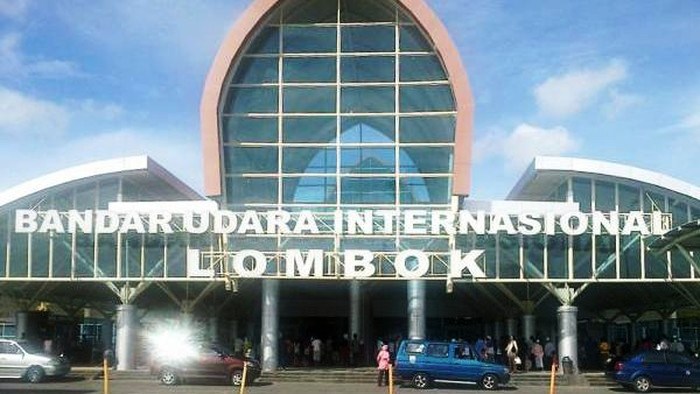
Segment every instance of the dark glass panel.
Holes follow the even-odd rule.
[[[224,148],[225,166],[226,173],[231,174],[256,173],[278,173],[278,151],[277,147],[251,147],[229,146]]]
[[[187,241],[188,235],[183,233],[167,234],[167,253],[166,257],[167,261],[167,277],[182,277],[186,276],[186,257]]]
[[[619,205],[618,210],[621,212],[625,212],[638,211],[641,209],[640,200],[640,193],[639,189],[620,184],[618,187],[618,195]]]
[[[226,177],[227,204],[232,205],[251,204],[255,203],[268,204],[277,203],[278,195],[278,185],[277,178],[260,178],[238,177]]]
[[[8,236],[9,238],[8,223],[8,214],[0,212],[0,277],[4,277],[7,263],[6,259]]]
[[[334,113],[336,110],[336,87],[286,87],[283,92],[284,96],[284,113]]]
[[[688,222],[689,221],[688,214],[688,209],[687,204],[681,201],[675,199],[669,198],[669,203],[670,211],[672,215],[672,226],[679,226]]]
[[[449,147],[402,147],[400,150],[400,172],[405,173],[450,173],[452,170],[452,154],[453,148]]]
[[[284,29],[283,37],[284,53],[336,53],[336,27],[303,27],[289,26]]]
[[[121,277],[128,278],[139,277],[141,273],[141,234],[132,234],[130,233],[122,236],[121,253]]]
[[[341,148],[341,172],[346,173],[391,173],[395,172],[395,152],[394,148],[382,148],[359,147],[355,148]]]
[[[596,270],[595,274],[597,278],[616,278],[616,237],[613,235],[604,234],[596,236]]]
[[[272,143],[277,142],[278,136],[278,121],[277,117],[222,117],[222,138],[225,143],[245,143],[243,142]]]
[[[616,210],[615,199],[615,186],[613,183],[602,181],[595,181],[595,207],[597,211],[607,212]]]
[[[496,259],[496,235],[491,235],[488,234],[484,235],[475,235],[475,248],[478,249],[485,250],[484,257],[484,264],[483,268],[488,278],[495,278],[497,275],[496,268],[497,270]]]
[[[345,177],[341,179],[341,204],[395,204],[395,178],[369,178]]]
[[[84,210],[85,209],[94,209],[96,204],[96,183],[92,183],[77,187],[75,191],[75,205],[76,209]]]
[[[696,220],[700,219],[700,208],[695,207],[691,207],[691,220]]]
[[[345,26],[341,28],[342,52],[394,52],[395,48],[395,28],[392,26]]]
[[[433,50],[431,43],[427,40],[421,30],[417,26],[409,25],[403,25],[400,29],[400,50],[403,52],[429,52]]]
[[[400,178],[400,200],[401,204],[448,204],[451,196],[451,178],[443,177],[438,178],[412,177],[410,178]]]
[[[283,149],[283,173],[336,173],[336,148],[309,147],[309,148],[288,147]]]
[[[337,22],[337,0],[298,0],[285,3],[284,8],[284,23],[298,24],[315,23],[328,23]]]
[[[396,18],[395,6],[393,2],[370,0],[341,0],[341,22],[348,23],[385,22],[393,22]]]
[[[341,143],[390,143],[394,142],[395,128],[395,118],[386,116],[344,116],[341,120]]]
[[[665,254],[662,256],[658,256],[648,250],[644,250],[645,262],[644,266],[646,278],[666,278],[668,275],[667,259]]]
[[[116,277],[116,273],[117,255],[116,250],[117,234],[98,234],[98,268],[97,275],[101,277]]]
[[[370,87],[343,87],[341,91],[341,110],[345,113],[380,113],[385,112],[393,113],[395,110],[395,96],[393,87],[379,87],[374,86]]]
[[[278,87],[235,87],[229,89],[228,95],[224,107],[224,113],[227,114],[233,113],[237,114],[254,113],[275,113],[278,109]]]
[[[72,234],[56,233],[53,237],[53,271],[52,273],[54,277],[69,277],[71,274],[71,250]]]
[[[519,236],[515,235],[499,234],[497,238],[500,248],[499,260],[500,278],[519,278],[520,274],[519,255]]]
[[[266,27],[261,29],[259,34],[255,38],[246,52],[248,54],[275,54],[279,53],[279,27]]]
[[[238,66],[234,77],[231,83],[234,84],[249,84],[272,83],[278,82],[278,58],[243,58],[240,62]]]
[[[449,85],[428,85],[426,86],[404,86],[400,87],[400,108],[401,112],[421,112],[444,111],[453,111],[455,107],[451,89]]]
[[[145,270],[144,275],[146,277],[163,277],[164,273],[164,248],[165,240],[163,234],[145,234],[145,245],[144,256],[145,254],[144,266]]]
[[[115,179],[110,179],[108,180],[100,181],[99,186],[99,200],[98,209],[107,209],[109,202],[117,201],[118,189],[118,181]]]
[[[400,61],[400,81],[436,81],[447,80],[447,77],[440,61],[437,56],[432,55],[428,56],[401,56]]]
[[[663,195],[653,192],[645,191],[644,198],[644,212],[651,213],[655,211],[659,211],[666,212],[665,199]]]
[[[49,233],[32,233],[32,266],[31,273],[32,277],[47,277],[49,273]],[[0,258],[0,263],[4,261],[4,254]]]
[[[620,278],[641,278],[641,251],[640,234],[633,234],[631,235],[624,235],[620,236]]]
[[[17,233],[11,230],[10,235],[10,268],[9,272],[11,277],[28,277],[28,233]]]
[[[400,117],[400,142],[405,143],[419,143],[424,142],[441,143],[453,143],[455,139],[455,131],[456,123],[455,116],[448,116],[410,117]]]
[[[572,244],[574,263],[574,277],[582,279],[592,277],[592,239],[590,234],[586,233],[578,236],[572,237]]]
[[[573,182],[572,184],[573,190],[573,194],[574,202],[579,203],[580,210],[583,212],[591,212],[591,180],[584,178],[573,178]]]
[[[336,82],[336,59],[333,57],[303,57],[301,58],[285,58],[283,67],[284,81],[292,83],[319,82]]]
[[[90,277],[94,276],[94,235],[92,234],[76,233],[76,245],[75,268],[75,275],[78,277]]]
[[[388,56],[346,56],[341,58],[341,81],[346,83],[359,82],[395,82],[395,58]]]
[[[561,234],[551,235],[547,237],[548,267],[548,278],[568,278],[567,243],[568,236]]]
[[[544,239],[544,235],[534,235],[530,236],[523,236],[524,262],[524,274],[525,278],[530,278],[537,279],[544,278],[544,250],[545,246]]]
[[[287,143],[301,143],[305,142],[314,143],[330,143],[335,141],[336,135],[336,118],[328,116],[318,116],[310,117],[285,117],[283,120],[283,140]]]
[[[334,204],[336,201],[336,177],[293,177],[283,179],[283,193],[284,203],[289,204],[295,203],[306,204]]]

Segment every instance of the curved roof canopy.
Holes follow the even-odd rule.
[[[671,191],[700,201],[700,187],[685,182],[660,173],[621,164],[594,160],[574,158],[537,156],[508,195],[507,199],[527,199],[540,200],[545,198],[569,176],[576,174],[583,176],[596,176],[623,179],[633,182],[646,184]]]
[[[18,185],[0,193],[0,208],[30,196],[53,188],[66,186],[73,183],[83,182],[102,177],[120,175],[132,178],[132,181],[142,184],[147,184],[149,188],[158,190],[158,195],[165,199],[180,200],[184,199],[199,200],[204,199],[201,195],[173,175],[160,165],[147,156],[133,156],[94,162],[65,169],[36,178]]]
[[[217,196],[222,194],[221,176],[222,172],[220,159],[221,143],[219,136],[219,126],[218,111],[222,96],[225,91],[224,86],[232,65],[244,52],[248,43],[279,4],[285,0],[254,0],[227,35],[218,52],[206,80],[201,101],[200,113],[204,166],[205,193],[210,196]],[[443,62],[454,93],[457,112],[456,123],[453,194],[460,195],[468,195],[470,188],[471,150],[473,107],[473,101],[467,75],[460,56],[445,27],[424,0],[392,0],[399,4],[427,34],[432,41],[439,56]]]

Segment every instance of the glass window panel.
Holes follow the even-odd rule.
[[[287,237],[281,239],[281,247],[286,250],[293,249],[309,250],[312,249],[319,249],[330,252],[334,250],[334,240],[331,238],[319,238],[297,237],[293,237],[285,238]]]
[[[66,191],[61,192],[53,196],[53,208],[60,210],[68,210],[74,208],[73,201],[73,190],[71,189]]]
[[[571,238],[574,262],[574,278],[590,278],[592,275],[592,238],[590,234],[587,233],[577,236]]]
[[[402,147],[400,150],[400,173],[450,173],[452,170],[452,153],[453,149],[450,147]]]
[[[279,27],[266,27],[261,29],[259,34],[255,38],[246,53],[249,54],[274,54],[279,53]]]
[[[392,56],[345,56],[341,58],[341,82],[395,82],[395,58]]]
[[[402,143],[414,143],[429,142],[438,143],[442,142],[447,143],[452,143],[455,139],[455,135],[456,121],[454,116],[446,116],[400,117],[400,134],[399,138]]]
[[[141,235],[137,234],[132,234],[130,233],[122,238],[121,251],[121,276],[126,278],[139,277],[141,273]]]
[[[403,52],[428,52],[433,50],[432,46],[428,40],[427,40],[422,32],[417,26],[409,25],[402,25],[400,29],[400,50]]]
[[[71,250],[72,234],[58,233],[53,235],[53,266],[52,264],[53,271],[52,273],[54,277],[69,277],[71,273]]]
[[[343,26],[341,30],[342,52],[394,52],[395,48],[395,28],[392,26]]]
[[[116,234],[98,234],[98,268],[97,275],[101,277],[116,277],[116,270],[117,258],[116,247],[117,238]]]
[[[364,147],[360,148],[341,148],[341,172],[346,173],[393,173],[395,168],[395,152],[394,148],[373,148]]]
[[[573,186],[573,194],[574,202],[579,203],[580,210],[583,212],[591,212],[591,182],[589,179],[581,178],[573,178],[572,184]]]
[[[377,252],[391,252],[396,250],[396,242],[395,238],[378,238],[356,237],[343,237],[340,241],[340,250],[353,249],[362,249],[371,250]]]
[[[283,39],[284,53],[336,53],[336,27],[310,27],[288,26],[284,28]]]
[[[371,0],[341,0],[341,22],[350,23],[363,22],[393,22],[396,18],[394,2],[390,2]]]
[[[428,85],[426,86],[404,86],[400,87],[400,108],[401,112],[421,112],[444,111],[453,111],[455,107],[451,89],[449,85]]]
[[[110,180],[100,181],[99,186],[99,200],[98,209],[107,209],[109,202],[117,201],[118,187],[118,182],[115,178]]]
[[[92,277],[94,270],[94,236],[91,234],[86,234],[76,233],[76,240],[75,273],[76,277]]]
[[[244,173],[278,173],[278,151],[277,147],[250,147],[228,146],[224,148],[225,168],[227,173],[241,174]]]
[[[28,233],[18,233],[10,231],[10,277],[28,277]]]
[[[96,183],[91,183],[87,185],[81,186],[76,188],[75,197],[75,205],[77,209],[94,209],[96,201]]]
[[[341,143],[393,143],[395,139],[395,118],[392,116],[344,116],[341,120]]]
[[[434,252],[443,252],[448,253],[451,251],[448,239],[444,238],[401,238],[400,241],[400,246],[399,246],[401,250],[413,249]]]
[[[395,96],[393,87],[379,87],[374,86],[370,87],[343,87],[341,91],[341,110],[345,113],[379,113],[384,112],[393,113],[395,110]]]
[[[616,237],[613,235],[604,234],[596,236],[596,270],[595,274],[597,278],[615,278],[616,276],[615,268],[616,262]]]
[[[235,75],[231,83],[236,84],[249,84],[272,83],[278,82],[278,58],[256,58],[244,57],[240,62],[236,70]]]
[[[335,147],[329,148],[312,147],[306,148],[289,147],[283,149],[283,173],[336,173],[336,151]]]
[[[7,260],[6,262],[7,245],[9,233],[8,228],[8,214],[0,212],[0,277],[4,277],[6,273],[5,272],[6,266]]]
[[[336,177],[292,177],[283,179],[283,195],[285,204],[335,204],[336,200]]]
[[[436,81],[447,80],[447,77],[443,68],[443,66],[438,57],[434,55],[428,56],[401,56],[400,61],[400,81]]]
[[[278,136],[278,121],[277,117],[232,117],[222,117],[222,138],[225,143],[241,143],[245,142],[272,143],[277,142]]]
[[[145,246],[144,250],[145,258],[144,265],[145,271],[144,273],[146,277],[162,277],[164,274],[164,248],[165,240],[163,234],[145,234]]]
[[[607,212],[616,210],[615,197],[615,186],[613,183],[601,181],[595,181],[595,209],[598,211]]]
[[[500,249],[499,258],[500,278],[519,278],[520,274],[519,255],[519,236],[515,235],[499,234],[497,237]]]
[[[186,266],[187,234],[179,233],[167,234],[167,245],[168,245],[166,258],[167,260],[167,277],[182,277],[186,276]]]
[[[531,236],[523,236],[524,262],[524,274],[525,278],[536,278],[534,279],[544,278],[544,249],[545,245],[544,240],[544,235],[535,235]]]
[[[475,239],[475,248],[478,249],[485,250],[484,257],[484,271],[489,278],[495,278],[497,265],[496,264],[496,235],[477,235]]]
[[[691,208],[691,220],[696,220],[700,219],[700,208],[692,207]]]
[[[336,87],[286,87],[283,92],[284,96],[284,113],[332,113],[336,112]]]
[[[341,204],[395,204],[395,178],[369,178],[345,177],[341,179]]]
[[[278,183],[277,178],[259,178],[237,177],[226,177],[227,204],[231,205],[250,204],[255,203],[266,204],[277,203],[278,189]]]
[[[224,113],[234,113],[238,114],[249,113],[273,113],[278,111],[278,87],[234,87],[229,89],[228,95],[224,107]]]
[[[620,256],[621,260],[620,265],[620,278],[641,278],[641,247],[639,234],[635,234],[633,235],[626,235],[620,236],[620,247],[621,251]]]
[[[283,136],[284,142],[291,143],[301,143],[305,142],[314,143],[330,143],[335,141],[336,135],[336,118],[328,116],[312,117],[285,117],[283,121]]]
[[[300,0],[285,3],[284,10],[284,22],[296,24],[311,23],[328,23],[337,22],[337,0]]]
[[[568,236],[561,234],[550,236],[547,237],[547,249],[548,253],[547,257],[548,261],[548,278],[568,278],[567,245]]]
[[[687,204],[681,201],[674,199],[669,198],[670,211],[672,215],[672,226],[679,226],[687,222],[688,222],[688,210]]]
[[[336,82],[336,59],[333,57],[303,57],[301,58],[285,58],[283,70],[285,82],[297,83],[312,82]]]
[[[32,262],[31,273],[32,277],[47,277],[49,273],[49,233],[40,233],[32,233],[32,255],[31,253]],[[0,255],[0,263],[4,262],[4,255]],[[0,242],[4,242],[3,238]]]
[[[436,178],[414,177],[400,179],[400,200],[401,204],[448,204],[451,196],[451,178],[445,177]]]
[[[639,189],[624,185],[620,184],[618,187],[619,211],[623,212],[640,211],[640,193]]]
[[[691,267],[688,260],[676,249],[672,249],[671,252],[671,273],[674,278],[691,278]]]
[[[646,191],[644,194],[644,212],[651,213],[655,211],[659,211],[666,212],[665,200],[664,196],[654,192]]]

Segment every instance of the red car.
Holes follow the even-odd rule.
[[[214,345],[206,345],[190,349],[180,349],[167,357],[157,356],[151,364],[151,374],[156,375],[163,385],[174,385],[197,379],[216,380],[225,381],[235,386],[242,385],[244,364],[246,365],[246,384],[251,383],[260,376],[261,370],[259,362],[252,359],[242,359],[234,357],[226,351]]]

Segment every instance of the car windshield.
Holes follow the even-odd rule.
[[[33,354],[40,354],[44,353],[43,349],[40,347],[34,344],[26,342],[22,342],[18,343],[21,348],[23,348],[26,353]]]
[[[225,349],[216,345],[212,345],[211,348],[211,350],[216,352],[221,355],[229,357],[232,357],[231,353]]]

